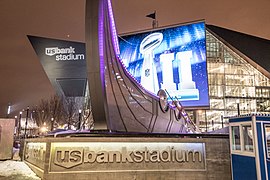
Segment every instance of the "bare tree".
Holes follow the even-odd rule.
[[[93,127],[93,121],[92,113],[90,105],[90,100],[89,98],[81,97],[69,97],[65,99],[64,107],[65,105],[65,118],[68,129],[70,129],[72,124],[74,126],[78,129],[91,129],[91,127]]]
[[[91,98],[87,97],[84,104],[84,108],[83,115],[82,120],[83,118],[83,123],[82,127],[87,128],[85,129],[89,129],[89,130],[94,128],[94,123],[93,119],[92,110],[91,106],[90,99]]]
[[[64,103],[64,107],[65,111],[64,109],[65,123],[67,124],[67,128],[70,129],[71,129],[71,125],[74,125],[76,122],[76,114],[79,109],[78,107],[78,103],[75,97],[67,97],[69,98],[65,98]]]
[[[56,95],[53,95],[49,100],[45,99],[42,99],[39,104],[35,107],[33,108],[33,112],[32,116],[35,121],[39,127],[40,127],[45,124],[51,125],[51,128],[49,129],[53,130],[55,125],[56,124],[60,124],[63,122],[64,114],[63,102],[63,98],[60,97]]]
[[[94,125],[93,121],[92,112],[90,104],[90,99],[83,97],[60,97],[54,94],[50,99],[46,100],[47,99],[42,99],[38,105],[38,106],[34,107],[32,116],[35,121],[39,127],[43,126],[45,124],[50,125],[50,130],[54,129],[56,125],[67,125],[67,129],[71,129],[72,126],[77,127],[79,126],[84,129],[92,129]],[[79,110],[81,110],[80,112],[79,114]]]
[[[49,106],[48,100],[42,99],[38,105],[32,108],[33,110],[32,117],[38,126],[40,127],[44,124],[46,123],[50,123],[50,119]]]
[[[51,132],[54,128],[55,124],[59,124],[58,125],[62,123],[63,121],[64,115],[64,111],[63,98],[56,95],[55,95],[51,97],[49,101],[49,110],[51,118]]]

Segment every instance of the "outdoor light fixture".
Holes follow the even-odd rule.
[[[15,116],[14,115],[15,121],[15,128],[16,126],[17,128],[18,124],[17,118],[19,117]]]
[[[51,121],[51,131],[53,131],[54,123],[54,118],[52,116]]]
[[[25,129],[24,136],[26,139],[26,134],[28,122],[29,110],[29,105],[27,108],[26,120],[25,123]]]
[[[11,111],[11,106],[9,102],[7,110],[7,117],[8,117]]]
[[[40,128],[40,130],[43,134],[44,133],[48,131],[48,128],[45,126],[44,126]]]
[[[22,110],[21,112],[20,110],[19,116],[18,125],[18,129],[17,136],[19,137],[20,136],[21,126]]]

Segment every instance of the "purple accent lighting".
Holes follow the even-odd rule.
[[[103,1],[105,0],[100,0],[99,7],[99,16],[98,31],[99,45],[100,67],[100,72],[102,84],[103,85],[105,84],[104,69],[105,66],[104,61],[104,10],[103,3],[104,5]]]
[[[183,132],[187,132],[186,128],[183,129],[182,124],[178,122],[180,120],[172,116],[173,110],[172,108],[163,114],[160,114],[160,110],[156,108],[159,100],[157,95],[145,89],[126,68],[123,62],[120,58],[120,51],[116,27],[114,21],[111,0],[99,0],[98,39],[100,66],[100,77],[102,85],[102,95],[105,96],[103,101],[106,114],[106,123],[110,130],[129,132],[145,132],[150,133],[157,132],[176,133]]]
[[[112,39],[114,47],[115,54],[118,56],[120,55],[120,51],[118,41],[118,37],[117,35],[115,23],[114,19],[113,12],[111,4],[111,2],[112,1],[108,0],[108,7],[110,22],[111,31],[112,35]]]

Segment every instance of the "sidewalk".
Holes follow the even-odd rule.
[[[6,161],[0,161],[0,180],[40,180],[40,179],[24,162],[20,161],[8,160],[4,160]]]

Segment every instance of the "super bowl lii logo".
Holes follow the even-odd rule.
[[[75,48],[71,46],[67,48],[52,47],[46,48],[45,49],[45,54],[48,56],[55,56],[55,60],[58,61],[75,60],[84,60],[85,58],[84,54],[76,54],[75,49]]]

